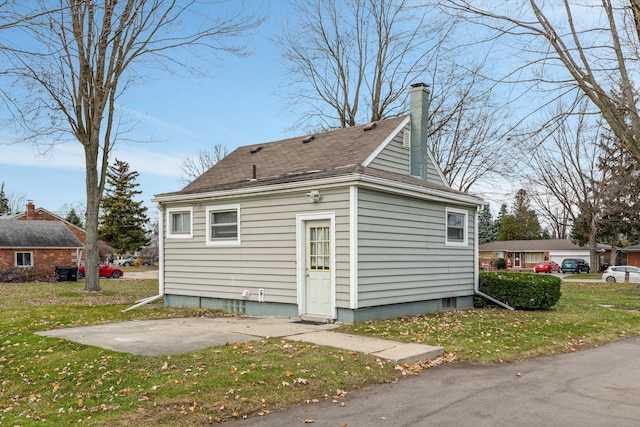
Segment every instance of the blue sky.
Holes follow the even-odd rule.
[[[277,1],[269,5],[269,18],[247,42],[252,55],[243,59],[225,54],[209,78],[198,78],[185,74],[177,77],[159,73],[149,81],[131,88],[119,102],[120,106],[136,124],[135,131],[126,136],[145,142],[119,141],[112,157],[129,163],[131,170],[139,172],[138,182],[143,193],[139,197],[150,209],[151,220],[157,217],[152,199],[155,194],[181,190],[182,162],[186,156],[196,157],[201,150],[211,150],[215,144],[222,144],[231,151],[239,146],[276,140],[305,133],[286,131],[297,118],[285,113],[282,99],[276,95],[278,88],[284,81],[278,53],[269,40],[277,29],[286,9],[280,6],[286,3]],[[0,183],[5,182],[5,192],[10,196],[33,200],[35,205],[59,214],[65,205],[84,206],[85,194],[84,154],[80,143],[74,141],[58,145],[46,153],[29,144],[11,144],[13,135],[0,128]],[[0,116],[6,114],[0,109]]]

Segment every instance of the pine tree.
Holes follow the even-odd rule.
[[[536,212],[530,208],[530,201],[525,189],[520,189],[515,195],[513,208],[511,214],[502,215],[503,211],[501,208],[501,214],[499,227],[497,231],[497,240],[533,240],[542,238],[542,230]]]
[[[133,253],[149,243],[145,226],[150,222],[146,214],[147,208],[143,206],[143,202],[137,202],[132,199],[143,192],[136,190],[139,184],[135,182],[140,173],[133,171],[129,171],[129,164],[116,159],[115,164],[109,167],[107,175],[107,188],[101,204],[101,210],[99,234],[99,238],[109,244],[119,253]]]
[[[10,214],[11,210],[9,205],[9,201],[5,194],[4,186],[4,182],[3,182],[0,187],[0,215],[5,214]]]
[[[67,221],[81,228],[83,228],[83,224],[80,218],[75,211],[76,210],[72,208],[67,215],[65,219]]]
[[[479,243],[481,244],[489,242],[496,240],[496,230],[495,223],[492,217],[490,209],[488,207],[480,212],[478,219],[478,233]]]

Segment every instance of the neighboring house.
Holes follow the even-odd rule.
[[[0,215],[0,219],[22,220],[35,221],[58,221],[62,223],[84,244],[86,243],[86,234],[85,230],[46,210],[42,208],[36,208],[32,201],[28,201],[26,205],[26,210],[23,212],[6,215]]]
[[[640,267],[640,245],[631,245],[620,250],[627,253],[627,265],[632,266]]]
[[[499,258],[505,259],[508,268],[513,270],[532,269],[536,263],[543,261],[553,261],[559,264],[566,258],[581,258],[589,262],[590,254],[588,247],[577,245],[567,239],[548,239],[546,240],[529,240],[495,241],[479,245],[479,268],[487,264],[491,265],[492,260]],[[609,264],[611,249],[606,245],[598,244],[598,255],[599,266],[591,266],[591,271],[600,271],[602,264]]]
[[[16,267],[36,267],[40,269],[50,269],[54,270],[56,266],[76,265],[82,254],[83,245],[64,223],[57,221],[19,221],[8,219],[0,219],[0,271]]]
[[[424,84],[417,84],[411,90],[411,115],[319,134],[238,148],[181,191],[156,195],[160,225],[160,291],[166,305],[220,309],[253,315],[270,315],[344,321],[349,323],[460,308],[472,308],[477,275],[477,211],[485,203],[479,198],[451,189],[426,146],[429,92]]]

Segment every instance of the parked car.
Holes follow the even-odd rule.
[[[99,277],[103,277],[112,278],[116,279],[122,277],[124,274],[123,270],[117,267],[110,266],[105,264],[99,264]],[[77,278],[80,279],[85,276],[85,265],[81,264],[78,268]]]
[[[555,262],[553,261],[543,261],[536,264],[535,265],[533,269],[535,273],[536,273],[545,272],[543,273],[560,272],[561,270],[561,266]]]
[[[142,258],[134,256],[130,256],[128,257],[123,259],[118,262],[118,265],[123,266],[131,266],[135,265],[136,261],[136,259],[141,258],[141,263],[140,261],[139,265],[144,265],[148,266],[152,265],[152,261],[150,259],[146,258]]]
[[[561,266],[561,271],[565,273],[590,273],[590,267],[588,263],[583,259],[573,258],[563,259]]]
[[[625,282],[625,278],[627,271],[629,274],[629,282],[634,283],[640,283],[640,268],[636,267],[628,266],[608,266],[605,270],[602,276],[603,280],[611,283],[620,282]]]

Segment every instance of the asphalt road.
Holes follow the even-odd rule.
[[[250,426],[273,427],[303,425],[347,427],[395,426],[520,426],[640,426],[640,336],[593,349],[517,363],[488,366],[461,364],[442,365],[396,383],[377,386],[349,393],[346,398],[340,399],[344,406],[330,400],[297,406],[281,411],[224,424],[230,426]]]

